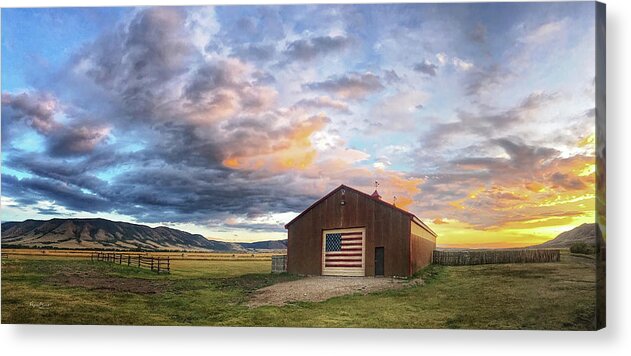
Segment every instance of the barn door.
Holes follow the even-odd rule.
[[[322,274],[334,276],[365,276],[365,229],[361,228],[355,229],[347,229],[327,230],[323,231],[322,254]]]
[[[375,250],[375,275],[378,276],[383,276],[384,274],[384,247],[376,247]]]

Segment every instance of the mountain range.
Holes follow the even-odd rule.
[[[264,241],[247,243],[229,242],[208,239],[199,234],[193,234],[179,230],[162,226],[153,228],[148,226],[123,222],[118,222],[97,218],[82,219],[78,218],[74,219],[28,220],[21,222],[4,222],[1,226],[1,240],[3,247],[59,248],[78,249],[149,250],[147,251],[168,250],[239,252],[262,250],[279,250],[286,249],[286,240],[280,241]]]
[[[59,248],[74,249],[95,249],[140,250],[154,251],[159,250],[211,251],[222,252],[242,252],[283,250],[287,249],[287,240],[273,240],[254,242],[228,242],[209,239],[199,234],[193,234],[179,230],[162,226],[153,228],[148,226],[123,222],[117,222],[99,218],[81,219],[74,219],[28,220],[21,222],[6,222],[1,225],[1,240],[3,247]],[[531,246],[531,248],[569,248],[573,243],[583,242],[590,245],[595,245],[596,228],[595,224],[583,224],[573,229],[562,233],[555,238],[542,244]]]

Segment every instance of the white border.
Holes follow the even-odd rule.
[[[7,355],[45,354],[50,356],[89,355],[110,355],[121,352],[139,355],[157,352],[161,355],[178,355],[186,352],[204,354],[255,354],[259,356],[285,354],[306,355],[339,354],[343,353],[372,355],[400,353],[414,355],[421,351],[428,354],[458,354],[494,356],[504,356],[508,353],[515,356],[550,355],[626,355],[631,347],[631,285],[628,278],[631,268],[631,259],[626,257],[631,245],[628,235],[628,212],[631,205],[631,166],[627,163],[631,152],[631,127],[631,108],[628,98],[631,93],[631,48],[628,40],[631,36],[631,3],[627,0],[607,0],[607,89],[608,191],[608,243],[611,247],[608,252],[608,328],[602,331],[592,332],[425,330],[258,328],[75,326],[17,325],[0,325],[0,349]],[[86,6],[86,2],[79,0],[3,0],[2,7],[53,6]],[[173,0],[93,0],[88,5],[117,6],[176,4]],[[191,0],[185,4],[217,4],[221,1]],[[233,3],[261,4],[275,1],[235,0]],[[283,0],[288,4],[299,3],[295,0]],[[361,3],[384,1],[365,0]],[[443,0],[432,0],[438,3],[448,2]]]

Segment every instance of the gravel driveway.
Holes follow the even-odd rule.
[[[356,293],[366,294],[372,292],[390,289],[398,289],[406,286],[423,284],[422,280],[418,279],[411,281],[388,278],[362,277],[339,277],[313,276],[294,281],[280,283],[257,290],[253,295],[247,305],[251,307],[256,307],[266,305],[271,305],[280,306],[290,302],[299,301],[310,301],[314,302],[323,301],[338,296]]]

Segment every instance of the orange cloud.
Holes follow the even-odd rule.
[[[259,150],[242,150],[246,153],[239,155],[230,155],[222,161],[224,166],[234,169],[257,170],[262,169],[270,171],[283,171],[295,169],[304,170],[312,165],[317,155],[316,149],[312,146],[311,137],[313,134],[324,129],[330,121],[328,117],[321,115],[317,115],[296,123],[291,127],[279,130],[278,139],[273,141],[271,138],[268,146],[263,147]]]

